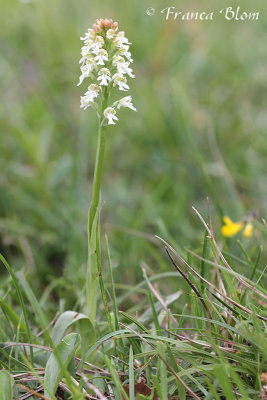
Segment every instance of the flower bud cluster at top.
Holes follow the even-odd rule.
[[[125,36],[124,32],[118,30],[118,23],[110,19],[98,19],[93,26],[81,39],[85,42],[81,52],[82,58],[80,59],[81,69],[81,74],[78,86],[87,78],[93,81],[89,86],[84,96],[81,96],[81,102],[80,107],[85,110],[89,107],[94,108],[103,124],[114,124],[117,119],[116,111],[122,107],[126,107],[136,111],[136,109],[133,105],[131,96],[125,96],[108,107],[108,100],[111,90],[115,87],[122,91],[128,91],[129,87],[127,83],[127,77],[134,78],[135,76],[130,66],[133,61],[129,49],[131,44]]]

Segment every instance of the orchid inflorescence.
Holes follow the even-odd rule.
[[[136,109],[133,105],[131,96],[124,97],[108,106],[108,100],[112,89],[117,86],[120,91],[128,91],[127,76],[134,78],[135,76],[130,66],[133,61],[129,49],[131,44],[125,36],[124,32],[118,30],[118,23],[110,19],[98,19],[91,29],[80,39],[85,42],[81,52],[82,58],[80,59],[81,67],[81,74],[78,86],[81,85],[85,78],[89,78],[94,81],[89,86],[84,96],[81,96],[81,102],[80,107],[84,110],[91,106],[96,112],[101,121],[101,124],[114,124],[118,119],[115,111],[122,107],[126,107],[136,111]]]

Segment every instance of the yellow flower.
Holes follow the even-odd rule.
[[[224,215],[223,221],[225,225],[222,226],[221,231],[223,236],[227,237],[231,237],[237,234],[243,227],[243,222],[233,222],[229,217],[225,216]]]
[[[245,226],[243,234],[243,236],[247,237],[251,237],[253,233],[253,227],[251,223],[247,223]]]
[[[224,224],[221,229],[222,235],[226,237],[231,237],[235,235],[242,230],[243,226],[244,228],[243,235],[245,237],[251,237],[253,233],[253,226],[251,222],[247,221],[245,221],[245,226],[244,226],[244,222],[233,222],[228,216],[224,216],[223,219]]]

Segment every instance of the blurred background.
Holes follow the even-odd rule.
[[[240,2],[241,9],[248,11],[260,11],[260,21],[226,21],[217,11],[228,6],[237,7],[236,0],[203,1],[179,0],[176,4],[158,0],[104,0],[100,1],[76,0],[1,0],[1,37],[0,72],[1,76],[0,207],[0,249],[14,269],[24,269],[41,290],[51,281],[63,291],[76,284],[78,289],[83,285],[87,251],[86,230],[97,136],[97,121],[93,111],[79,109],[79,100],[87,85],[78,86],[81,37],[97,18],[114,18],[132,43],[133,66],[136,77],[131,83],[131,94],[138,113],[125,109],[120,112],[118,125],[109,129],[102,190],[102,230],[108,235],[116,280],[122,284],[138,282],[142,275],[140,265],[146,265],[151,274],[171,269],[154,238],[155,233],[161,235],[179,248],[200,246],[204,236],[203,226],[191,209],[192,204],[207,218],[207,195],[210,199],[211,212],[217,239],[221,243],[223,239],[220,232],[222,216],[226,214],[234,220],[240,220],[249,212],[256,212],[260,222],[266,208],[266,133],[267,119],[266,106],[267,70],[266,66],[267,14],[266,4],[260,0]],[[215,21],[165,21],[160,9],[174,5],[177,11],[216,11]],[[240,237],[243,245],[253,253],[260,239],[257,229],[251,239]],[[146,9],[153,6],[156,14],[148,17]],[[230,248],[235,246],[235,238],[228,243]]]

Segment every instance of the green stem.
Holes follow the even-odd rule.
[[[95,320],[97,295],[98,281],[98,270],[96,252],[96,240],[98,233],[98,227],[97,214],[99,206],[102,170],[104,157],[105,145],[105,128],[101,126],[101,122],[99,122],[98,141],[97,153],[96,157],[94,175],[93,188],[92,201],[89,209],[88,220],[88,264],[87,268],[86,291],[86,306],[87,314],[94,325]]]
[[[97,257],[97,243],[99,232],[98,210],[99,210],[100,199],[101,181],[104,157],[106,137],[106,127],[102,125],[102,118],[99,118],[98,141],[93,182],[92,201],[89,209],[88,218],[88,261],[86,279],[86,311],[93,324],[95,323],[97,295],[97,293],[99,278],[99,270],[101,273],[101,267],[99,257]],[[102,105],[102,114],[106,107],[108,98],[107,93],[104,93],[104,97]]]
[[[90,238],[93,223],[99,204],[100,197],[101,181],[103,163],[105,150],[106,132],[106,126],[102,126],[102,118],[99,118],[98,137],[98,141],[96,158],[95,163],[93,183],[92,202],[89,211],[89,229],[88,233]],[[108,97],[107,90],[105,90],[103,98],[102,107],[102,116],[104,111],[107,106]]]
[[[104,158],[106,129],[105,127],[101,127],[101,123],[99,121],[98,140],[97,153],[96,157],[94,175],[93,185],[92,202],[89,211],[89,240],[90,236],[94,219],[99,205],[100,195],[101,181],[103,162]]]

